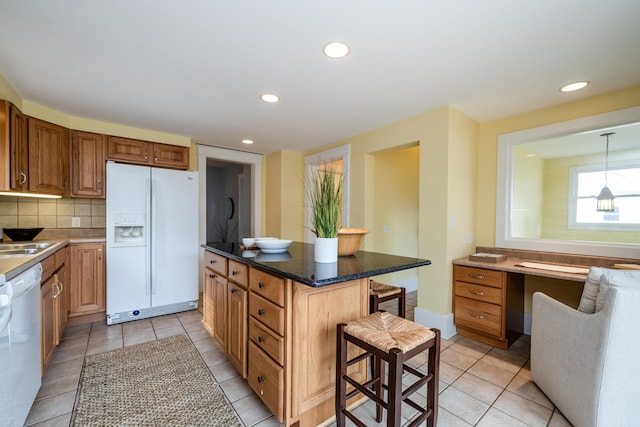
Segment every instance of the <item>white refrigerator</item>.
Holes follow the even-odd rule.
[[[198,173],[107,162],[106,226],[107,258],[107,324],[114,324],[188,310],[197,309],[198,297]]]

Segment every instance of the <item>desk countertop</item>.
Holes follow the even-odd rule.
[[[371,277],[382,274],[419,267],[431,264],[429,260],[364,251],[358,251],[354,256],[338,257],[338,263],[314,263],[314,245],[298,242],[293,242],[288,251],[282,254],[266,254],[259,251],[244,251],[238,243],[208,243],[201,246],[208,250],[279,276],[287,278],[314,287],[324,286],[358,279]]]
[[[496,263],[471,261],[467,258],[453,260],[453,265],[458,265],[472,267],[509,272],[550,278],[581,282],[586,282],[587,274],[576,274],[545,270],[518,266],[522,262],[532,261],[531,260],[516,258],[508,258],[502,262]],[[587,266],[570,265],[573,267],[581,267],[590,268]]]

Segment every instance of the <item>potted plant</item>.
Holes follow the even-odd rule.
[[[330,168],[325,168],[314,170],[310,184],[311,222],[312,230],[316,236],[314,252],[314,261],[319,262],[337,262],[338,246],[338,233],[341,227],[343,185],[344,177],[342,173]]]

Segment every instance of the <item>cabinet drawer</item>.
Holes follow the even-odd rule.
[[[503,323],[502,318],[502,311],[501,306],[478,301],[466,298],[459,297],[455,297],[455,323],[457,325],[469,328],[501,338],[503,337],[502,328]]]
[[[501,271],[477,268],[462,266],[454,266],[454,280],[474,283],[493,287],[502,288],[503,286],[503,278],[505,273]]]
[[[284,308],[278,306],[254,293],[250,293],[249,302],[250,315],[268,327],[281,336],[284,335]]]
[[[248,382],[250,386],[264,403],[281,422],[283,417],[284,369],[273,361],[252,342],[249,345]]]
[[[260,348],[281,365],[284,365],[284,338],[279,336],[271,331],[251,316],[249,322],[249,338],[254,344]]]
[[[214,271],[219,273],[224,276],[227,276],[227,261],[226,257],[205,250],[204,258],[206,267]]]
[[[458,296],[499,305],[502,304],[502,289],[463,282],[455,281],[455,295]]]
[[[245,288],[247,287],[248,281],[248,265],[232,260],[228,260],[228,267],[229,273],[228,278],[232,281]]]
[[[250,271],[250,290],[277,304],[282,307],[284,304],[284,279],[282,279],[256,269],[251,268]]]

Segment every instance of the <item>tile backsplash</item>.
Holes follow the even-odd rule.
[[[72,228],[72,218],[79,218],[81,228],[106,228],[106,204],[104,199],[74,199],[70,198],[54,199],[43,199],[22,197],[0,196],[0,228],[30,228],[34,227],[55,228]]]

